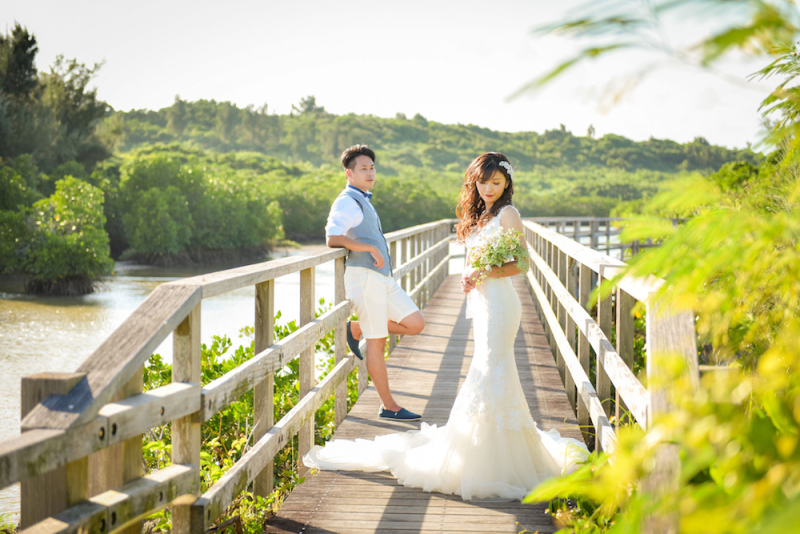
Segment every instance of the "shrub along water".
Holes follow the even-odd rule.
[[[4,254],[4,270],[8,272],[22,272],[28,276],[26,286],[27,292],[63,295],[78,295],[92,292],[96,281],[100,276],[110,273],[114,264],[109,255],[109,238],[104,228],[105,218],[103,211],[104,194],[101,190],[72,176],[68,176],[55,182],[55,191],[50,197],[36,201],[31,207],[22,206],[18,212],[1,212],[4,224],[0,236],[0,247]]]

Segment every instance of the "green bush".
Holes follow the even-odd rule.
[[[186,200],[177,187],[170,186],[163,190],[155,187],[139,194],[131,205],[131,209],[123,218],[124,223],[130,244],[139,252],[146,254],[176,254],[184,249],[192,236],[193,221],[188,209]]]
[[[87,183],[72,177],[68,176],[56,182],[56,191],[51,197],[37,201],[27,217],[28,227],[33,229],[28,234],[29,242],[19,243],[22,256],[19,263],[22,272],[28,276],[28,291],[35,293],[66,294],[83,294],[93,291],[93,284],[99,277],[110,273],[114,265],[109,255],[108,237],[104,230],[105,218],[103,211],[103,192]]]
[[[32,159],[28,154],[15,159],[13,166],[0,166],[0,210],[13,211],[29,206],[42,197],[38,189],[39,181],[38,170],[32,163]]]

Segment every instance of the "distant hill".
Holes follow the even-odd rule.
[[[409,119],[402,114],[390,119],[366,115],[333,115],[317,104],[314,97],[307,97],[288,115],[269,114],[266,107],[241,109],[231,103],[208,100],[188,102],[177,99],[172,106],[155,111],[139,110],[113,113],[101,128],[106,142],[124,153],[138,146],[156,143],[189,142],[199,147],[219,152],[250,151],[260,152],[290,163],[335,164],[344,149],[356,143],[368,144],[378,151],[382,173],[396,174],[406,167],[462,172],[475,156],[490,150],[504,152],[520,170],[533,171],[540,167],[581,169],[592,166],[629,171],[645,170],[672,173],[683,171],[713,172],[729,161],[757,162],[760,157],[749,149],[734,150],[712,145],[702,138],[683,144],[668,140],[653,139],[636,142],[621,136],[609,134],[597,139],[587,136],[577,136],[564,128],[537,133],[531,132],[506,133],[471,125],[448,125],[430,121],[418,114]]]

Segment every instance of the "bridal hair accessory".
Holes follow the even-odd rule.
[[[500,161],[497,165],[504,167],[507,171],[507,173],[510,179],[513,179],[513,171],[512,167],[510,163],[506,161]]]

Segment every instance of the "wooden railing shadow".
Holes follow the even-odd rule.
[[[299,458],[313,446],[315,412],[332,394],[335,398],[335,425],[346,417],[346,377],[358,367],[358,394],[367,387],[366,366],[346,351],[345,323],[351,312],[344,290],[345,249],[326,250],[175,281],[157,287],[133,313],[74,373],[47,373],[22,379],[22,435],[0,443],[0,488],[21,482],[21,526],[27,533],[139,531],[141,519],[171,505],[174,532],[203,533],[252,482],[255,495],[267,496],[273,487],[272,458],[297,434]],[[255,286],[255,357],[209,384],[201,387],[201,300],[246,286]],[[451,220],[443,220],[386,234],[396,278],[421,309],[448,274]],[[201,424],[249,390],[255,390],[254,444],[230,470],[201,495]],[[300,329],[274,343],[275,277],[300,272]],[[142,434],[151,428],[172,423],[172,465],[145,475],[142,471]],[[142,369],[148,357],[171,332],[173,336],[173,383],[142,393]],[[274,373],[298,357],[300,401],[278,422],[273,421]],[[335,262],[334,307],[315,319],[314,268],[328,262]],[[314,348],[317,341],[333,329],[335,333],[335,367],[316,385],[314,377]],[[396,346],[397,336],[390,337],[389,351]]]

